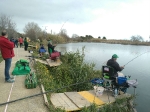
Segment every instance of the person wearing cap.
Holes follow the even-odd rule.
[[[112,77],[116,78],[114,77],[118,77],[118,73],[116,72],[121,71],[124,69],[124,66],[120,66],[117,62],[117,60],[116,62],[117,58],[119,58],[117,54],[113,54],[111,60],[110,58],[107,62],[107,66],[109,66],[113,68],[114,70],[114,76]]]

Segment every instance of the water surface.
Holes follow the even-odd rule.
[[[117,60],[117,62],[121,65],[126,65],[124,70],[122,72],[126,75],[131,75],[132,80],[133,79],[137,79],[139,84],[137,88],[136,87],[136,92],[138,95],[136,99],[137,106],[136,108],[138,112],[150,112],[150,105],[149,107],[150,101],[150,88],[149,90],[150,82],[150,51],[150,46],[142,46],[128,45],[114,44],[96,43],[71,43],[67,44],[59,44],[56,48],[56,50],[60,51],[63,53],[67,51],[68,52],[76,52],[77,50],[82,51],[82,48],[85,47],[85,61],[89,63],[94,63],[96,64],[95,69],[101,69],[101,66],[105,63],[106,63],[108,59],[110,59],[113,54],[117,54],[119,57]],[[133,93],[134,88],[127,89],[129,93]]]

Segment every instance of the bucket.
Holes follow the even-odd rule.
[[[103,95],[104,88],[100,86],[94,86],[94,89],[96,96],[100,96]]]
[[[122,85],[122,84],[126,83],[127,79],[126,77],[118,77],[117,79],[118,85]]]

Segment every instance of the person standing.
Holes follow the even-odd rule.
[[[15,45],[18,49],[18,39],[16,37],[15,41]]]
[[[51,40],[49,41],[47,47],[48,45],[48,51],[51,56],[51,52],[52,54],[55,50],[54,49],[56,45],[52,45],[52,41]]]
[[[18,41],[19,41],[20,45],[20,49],[22,47],[23,43],[23,38],[21,36]]]
[[[5,61],[5,81],[9,83],[13,83],[14,81],[13,77],[10,77],[9,71],[11,66],[12,57],[16,56],[14,54],[14,49],[13,51],[14,45],[14,43],[10,41],[7,37],[8,37],[6,30],[3,30],[1,34],[3,36],[0,36],[0,48],[2,56]]]
[[[15,46],[15,39],[13,37],[9,40],[14,43],[14,48]]]
[[[27,51],[28,47],[28,42],[26,37],[24,40],[24,50]]]

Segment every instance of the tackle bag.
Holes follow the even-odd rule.
[[[31,70],[29,66],[29,62],[26,60],[20,59],[20,60],[16,62],[15,67],[12,73],[12,75],[24,75],[29,74]]]
[[[95,78],[90,81],[91,83],[97,85],[95,84],[102,85],[103,83],[105,81],[99,78]]]
[[[60,56],[60,52],[54,51],[56,52],[51,53],[50,58],[52,59],[50,60],[55,60],[56,58]]]
[[[31,73],[27,75],[25,81],[25,87],[28,89],[36,88],[37,86],[37,78],[35,74],[36,73]]]

